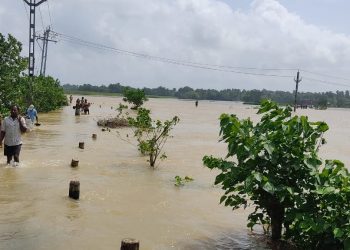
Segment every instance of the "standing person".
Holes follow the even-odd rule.
[[[28,130],[24,118],[19,115],[19,108],[17,105],[13,105],[10,110],[11,113],[10,116],[6,117],[1,125],[0,143],[2,147],[2,142],[4,138],[4,153],[7,157],[7,164],[11,164],[10,163],[13,157],[16,166],[19,162],[19,157],[22,145],[21,134]]]
[[[195,101],[195,106],[198,107],[198,100]]]
[[[73,96],[71,94],[69,98],[70,104],[71,104],[73,100]]]
[[[31,123],[32,126],[36,120],[36,123],[40,122],[38,120],[37,111],[32,103],[27,110],[27,115],[30,119]]]
[[[85,111],[83,109],[85,101],[83,96],[81,99],[80,107],[82,112]]]
[[[75,116],[80,116],[80,111],[81,105],[80,100],[81,99],[77,98],[75,108]]]
[[[85,101],[83,105],[83,110],[85,115],[90,113],[89,112],[90,103],[87,102],[87,99],[85,99]]]

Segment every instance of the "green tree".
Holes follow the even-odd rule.
[[[4,114],[8,112],[8,109],[11,104],[18,103],[21,97],[20,88],[20,79],[21,73],[26,69],[27,63],[26,58],[21,57],[20,53],[22,49],[21,43],[15,39],[12,35],[8,35],[7,40],[0,32],[0,113]]]
[[[140,89],[136,89],[128,87],[126,87],[125,89],[124,87],[123,94],[124,98],[122,99],[126,102],[131,103],[135,106],[131,108],[133,109],[137,109],[141,106],[143,105],[144,101],[146,101],[148,100],[145,95],[144,91]]]
[[[307,189],[303,192],[297,192],[293,193],[295,202],[295,206],[288,209],[286,213],[286,220],[289,225],[285,235],[287,239],[292,240],[299,248],[314,249],[350,249],[350,176],[348,171],[345,167],[343,163],[337,160],[326,160],[325,165],[321,169],[312,167],[310,169],[310,174],[314,177],[314,181],[309,189]]]
[[[163,122],[159,120],[153,120],[150,116],[150,110],[142,108],[139,108],[136,118],[128,117],[129,124],[134,127],[134,135],[137,139],[138,143],[138,148],[141,153],[149,157],[149,162],[151,167],[155,167],[156,162],[158,158],[163,159],[167,157],[163,152],[163,148],[167,140],[170,136],[170,132],[173,128],[179,121],[179,117],[175,116],[170,120],[167,120]]]
[[[67,104],[67,99],[64,93],[64,91],[60,84],[59,80],[53,78],[49,76],[45,77],[44,76],[40,76],[33,79],[24,78],[28,82],[32,81],[32,94],[31,94],[34,106],[36,107],[39,112],[46,112],[57,109]]]
[[[263,101],[258,113],[263,115],[260,122],[255,125],[249,118],[240,120],[234,115],[223,114],[220,118],[222,140],[229,144],[226,159],[215,158],[211,156],[204,156],[204,164],[211,169],[217,168],[222,172],[216,177],[215,184],[221,184],[225,192],[220,202],[235,209],[241,206],[247,207],[251,202],[255,209],[248,217],[248,226],[252,228],[255,224],[271,224],[272,239],[280,239],[283,225],[288,232],[292,218],[287,219],[297,202],[301,203],[306,201],[303,194],[314,187],[314,177],[310,173],[310,168],[316,168],[320,166],[321,162],[317,154],[318,147],[322,141],[323,133],[328,130],[328,126],[323,122],[309,123],[307,116],[291,117],[291,107],[279,108],[275,103],[268,101]],[[295,192],[300,196],[294,196]]]

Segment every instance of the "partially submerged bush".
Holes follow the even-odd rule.
[[[221,184],[226,193],[221,198],[220,202],[235,209],[242,207],[252,206],[256,209],[248,216],[248,227],[252,228],[256,225],[271,225],[272,240],[278,240],[282,237],[295,243],[300,247],[311,249],[341,249],[347,245],[350,237],[350,176],[347,170],[340,161],[327,161],[324,167],[318,155],[318,149],[324,142],[323,133],[329,129],[325,122],[309,122],[308,117],[302,116],[293,116],[291,107],[281,108],[271,101],[263,101],[258,112],[263,117],[255,126],[249,118],[240,120],[234,115],[223,114],[220,118],[222,140],[228,144],[228,152],[225,159],[208,156],[203,157],[204,164],[211,169],[218,169],[222,172],[216,177],[215,184]]]
[[[137,139],[138,143],[138,148],[141,153],[149,157],[149,162],[151,167],[155,167],[155,164],[159,157],[161,159],[166,159],[166,155],[163,151],[163,148],[167,140],[170,136],[170,132],[179,121],[179,117],[175,116],[170,120],[167,120],[163,122],[159,120],[153,120],[150,116],[150,110],[143,108],[139,108],[136,118],[128,117],[129,124],[131,125],[134,131],[134,135]]]

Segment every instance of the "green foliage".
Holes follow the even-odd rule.
[[[122,116],[123,112],[123,110],[127,109],[129,107],[126,105],[122,105],[124,104],[119,103],[119,105],[117,109],[118,112],[117,117],[118,117]],[[129,113],[125,114],[128,115],[128,114]]]
[[[321,97],[317,102],[316,105],[315,105],[317,109],[327,109],[328,101],[326,96]],[[344,105],[339,105],[339,107],[343,106]]]
[[[134,128],[134,136],[137,138],[139,151],[144,155],[149,156],[149,162],[151,167],[155,167],[155,164],[158,158],[165,159],[166,155],[162,152],[163,147],[170,135],[169,133],[173,128],[179,121],[179,117],[175,116],[170,120],[167,120],[163,122],[159,120],[153,120],[150,116],[150,110],[142,108],[139,108],[136,118],[128,117],[129,124]]]
[[[258,224],[262,225],[271,224],[272,239],[280,239],[283,227],[286,239],[291,239],[300,246],[316,249],[321,246],[329,244],[335,247],[344,243],[350,235],[350,208],[348,203],[350,188],[350,176],[341,162],[337,161],[327,161],[324,169],[317,153],[320,145],[324,143],[323,134],[329,127],[323,122],[310,122],[306,116],[292,116],[290,107],[280,108],[274,102],[264,100],[261,105],[258,114],[262,115],[261,120],[255,126],[250,119],[239,119],[234,115],[222,114],[220,120],[222,141],[228,144],[228,152],[225,159],[208,156],[203,157],[204,164],[211,169],[218,169],[222,172],[216,177],[215,184],[220,184],[225,191],[219,202],[235,209],[252,205],[255,209],[248,217],[248,228]]]
[[[345,167],[343,163],[337,160],[327,160],[324,167],[320,170],[315,170],[311,173],[315,178],[314,186],[310,190],[305,196],[305,202],[299,202],[295,208],[289,213],[290,227],[285,236],[302,246],[306,246],[315,249],[343,249],[349,243],[350,235],[350,206],[349,202],[350,196],[350,176],[348,171]]]
[[[126,102],[131,103],[135,106],[131,108],[133,109],[137,109],[141,106],[143,105],[144,101],[147,101],[147,99],[143,90],[139,89],[134,89],[129,87],[125,87],[127,88],[124,88],[123,93],[124,98],[122,99]]]
[[[28,93],[28,89],[24,91],[23,95],[27,94],[31,94],[32,102],[36,108],[40,112],[46,112],[57,109],[67,104],[67,99],[64,93],[63,89],[60,85],[59,81],[49,76],[48,77],[41,76],[33,78],[35,79],[32,82],[32,93]],[[29,84],[31,81],[31,79],[26,78],[26,80]]]
[[[7,39],[0,33],[0,113],[3,114],[7,113],[10,105],[19,103],[21,97],[20,86],[20,75],[22,71],[26,68],[27,64],[27,60],[20,55],[21,49],[22,51],[22,46],[20,42],[16,40],[13,36],[9,35]]]
[[[12,36],[10,34],[6,40],[0,32],[0,114],[7,114],[9,111],[10,104],[16,104],[20,106],[21,112],[25,112],[28,105],[33,104],[39,112],[45,112],[56,109],[67,103],[67,101],[62,88],[59,84],[58,80],[55,80],[51,77],[30,77],[26,76],[22,73],[26,68],[28,60],[20,56],[22,47],[20,42],[19,42]]]
[[[193,181],[194,179],[188,176],[186,176],[183,178],[179,176],[175,176],[175,183],[174,185],[178,187],[186,185],[185,184],[185,183]]]

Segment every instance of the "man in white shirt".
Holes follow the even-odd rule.
[[[7,164],[11,164],[10,163],[13,157],[15,164],[19,164],[19,157],[22,145],[21,134],[27,131],[27,127],[24,118],[19,115],[19,108],[17,105],[13,105],[10,110],[11,111],[11,115],[5,118],[1,125],[0,143],[2,146],[2,142],[4,138],[4,153],[7,157]]]

